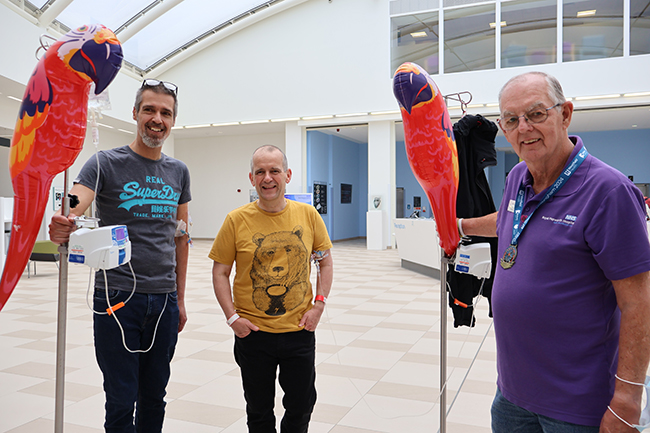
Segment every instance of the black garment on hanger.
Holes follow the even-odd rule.
[[[456,211],[458,218],[470,218],[483,216],[495,212],[496,209],[485,173],[484,168],[497,164],[495,144],[494,140],[498,131],[496,124],[480,115],[465,115],[452,127],[458,151],[459,173],[459,182]],[[463,326],[474,326],[473,315],[473,299],[478,295],[482,285],[482,295],[487,298],[490,303],[489,317],[492,317],[491,298],[492,287],[497,261],[497,237],[491,238],[472,236],[464,243],[475,243],[486,242],[490,243],[492,262],[492,268],[491,277],[483,282],[473,275],[455,272],[453,266],[449,266],[447,276],[449,295],[449,301],[454,317],[454,327]],[[466,308],[454,303],[455,299],[467,305]]]

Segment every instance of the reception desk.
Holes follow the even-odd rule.
[[[440,278],[440,268],[441,250],[434,219],[422,219],[398,218],[393,220],[392,231],[394,233],[398,251],[401,261],[402,267],[436,278]]]

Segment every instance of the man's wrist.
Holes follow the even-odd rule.
[[[316,295],[314,299],[315,302],[321,301],[324,305],[325,303],[326,305],[327,299],[325,296],[321,295]]]
[[[457,223],[458,231],[461,237],[466,237],[466,235],[463,230],[462,225],[463,218],[457,218]]]
[[[228,326],[232,327],[231,326],[235,323],[234,322],[240,318],[240,317],[236,312],[228,318],[227,321]]]

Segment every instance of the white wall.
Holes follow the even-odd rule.
[[[250,169],[250,159],[254,150],[261,145],[272,144],[284,150],[285,137],[283,132],[278,134],[216,137],[176,140],[176,157],[187,164],[191,174],[192,200],[189,207],[193,223],[191,237],[214,239],[228,212],[240,206],[250,202],[249,190],[253,189],[248,176]]]
[[[332,1],[321,0],[305,2],[245,29],[200,52],[164,74],[164,78],[180,85],[179,96],[190,97],[193,104],[186,104],[180,114],[181,123],[200,124],[326,114],[393,110],[398,107],[392,95],[390,63],[390,27],[388,0],[376,0]]]

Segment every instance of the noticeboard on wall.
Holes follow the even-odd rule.
[[[342,183],[341,186],[341,204],[347,204],[352,203],[352,185],[350,184],[346,184]]]
[[[327,183],[323,182],[313,182],[313,204],[317,211],[321,214],[327,214]]]

